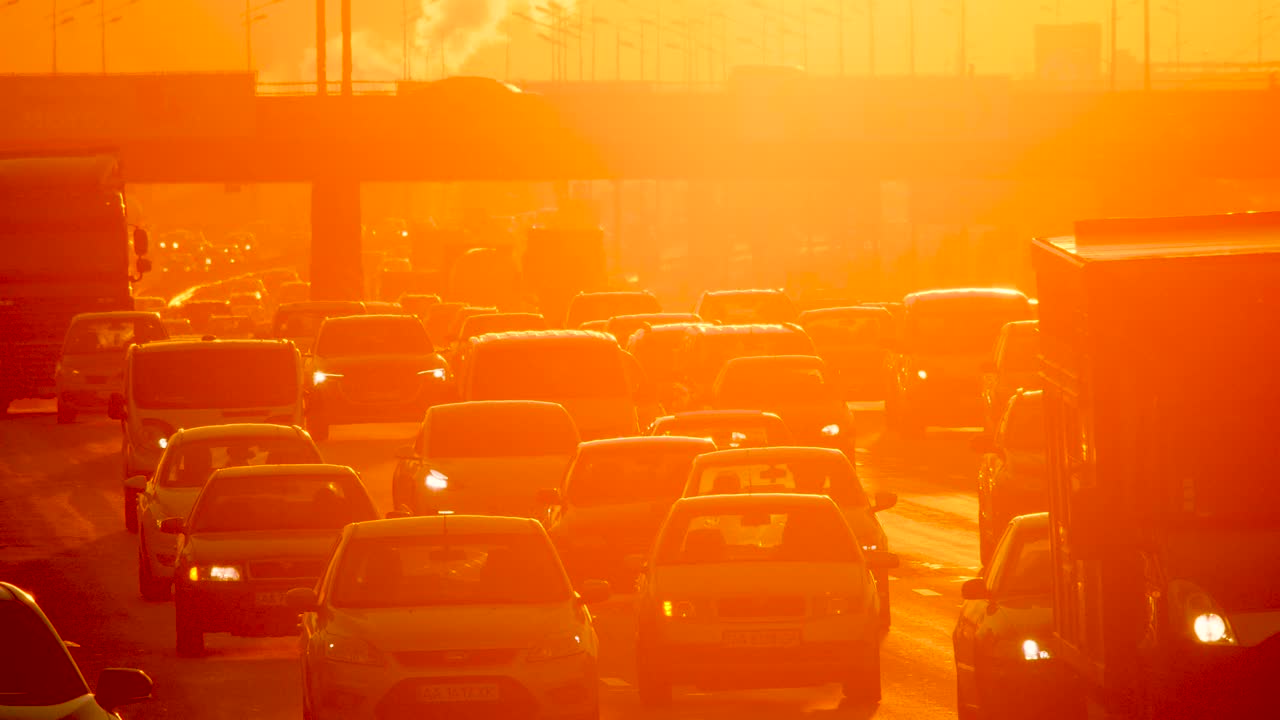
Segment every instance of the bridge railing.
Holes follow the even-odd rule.
[[[257,82],[256,89],[258,95],[279,96],[293,96],[316,95],[319,83],[303,81],[277,81],[273,82]],[[360,95],[396,95],[397,85],[396,81],[378,81],[358,80],[352,82],[353,93]],[[327,94],[338,95],[341,91],[341,84],[338,80],[325,83]]]

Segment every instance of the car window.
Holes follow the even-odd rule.
[[[72,325],[68,333],[63,349],[64,354],[83,354],[122,353],[132,344],[165,339],[168,335],[159,320],[129,318],[131,319],[103,319],[81,320]]]
[[[28,707],[60,704],[84,695],[89,691],[81,675],[58,638],[41,619],[24,604],[14,601],[2,601],[0,605],[0,639],[5,651],[0,653],[0,707],[9,706]]]
[[[355,479],[329,475],[290,475],[281,476],[222,477],[207,485],[192,513],[190,533],[216,532],[336,530],[352,522],[375,519],[376,514],[366,493]]]
[[[998,564],[993,564],[994,593],[998,596],[1007,597],[1046,595],[1052,591],[1050,541],[1047,528],[1032,528],[1024,527],[1007,538],[1008,546],[1004,554],[997,558]]]
[[[343,553],[334,584],[333,603],[335,607],[376,608],[465,605],[531,605],[564,602],[572,597],[572,591],[551,546],[539,536],[469,533],[419,537],[354,539]]]
[[[134,402],[138,407],[153,409],[274,407],[293,405],[297,402],[299,383],[296,351],[291,347],[277,343],[264,343],[256,347],[202,347],[134,355],[131,377]]]
[[[685,564],[763,562],[857,562],[861,557],[851,531],[835,508],[813,507],[673,516],[664,532],[659,551],[658,564]]]
[[[426,355],[433,352],[432,344],[422,324],[410,316],[396,317],[374,317],[347,319],[325,323],[317,340],[315,352],[318,357],[345,357],[361,355]]]
[[[580,455],[571,468],[567,483],[567,499],[570,505],[577,507],[593,507],[629,503],[655,501],[672,501],[680,497],[690,468],[697,451],[683,448],[664,452],[624,453],[600,453]]]
[[[1016,451],[1040,453],[1045,453],[1046,433],[1042,396],[1038,394],[1017,396],[1011,400],[1000,427],[1001,443],[1007,449]]]
[[[320,463],[321,459],[314,446],[298,438],[274,438],[267,440],[256,438],[241,438],[184,442],[172,451],[172,455],[165,460],[165,468],[160,475],[159,483],[162,487],[177,488],[202,488],[213,470],[231,467],[266,465]]]
[[[854,472],[847,462],[834,462],[825,458],[807,458],[775,462],[707,463],[700,468],[688,496],[779,493],[820,494],[829,496],[843,507],[865,507],[868,503]]]

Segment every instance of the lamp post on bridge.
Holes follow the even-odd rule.
[[[254,70],[253,53],[252,30],[254,24],[268,18],[267,13],[261,12],[268,7],[282,2],[282,0],[268,0],[256,6],[252,5],[252,0],[246,0],[243,18],[245,29],[246,68],[251,74]]]

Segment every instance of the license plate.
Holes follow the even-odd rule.
[[[749,631],[726,631],[723,636],[723,645],[728,648],[785,648],[799,646],[801,635],[798,630],[751,630]]]
[[[418,701],[426,703],[473,702],[489,702],[499,700],[499,686],[495,684],[442,684],[438,685],[425,685],[418,688]]]
[[[259,592],[255,594],[255,605],[267,607],[277,607],[285,605],[285,597],[283,592]]]

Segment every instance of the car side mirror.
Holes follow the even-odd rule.
[[[971,449],[975,452],[981,454],[991,453],[996,451],[996,446],[991,436],[984,433],[973,438],[970,443]]]
[[[880,491],[875,493],[873,511],[877,513],[894,507],[898,501],[898,497],[896,493]]]
[[[286,592],[285,601],[287,607],[298,612],[308,612],[313,611],[318,608],[319,604],[318,597],[314,589],[310,588],[294,588]]]
[[[397,450],[395,457],[402,460],[415,460],[420,459],[413,446],[403,446]]]
[[[637,574],[644,572],[647,568],[647,561],[644,555],[634,554],[625,556],[623,563],[625,569],[629,572]]]
[[[896,554],[884,551],[873,550],[864,551],[864,555],[868,567],[874,569],[891,569],[899,567],[900,563],[899,557]]]
[[[133,232],[133,243],[134,253],[139,256],[147,255],[149,249],[149,236],[146,230],[142,228],[135,228]]]
[[[135,669],[107,668],[100,672],[96,686],[95,697],[96,703],[109,713],[120,706],[149,699],[153,685],[152,681],[143,671]]]
[[[129,490],[140,491],[145,491],[147,484],[147,477],[140,475],[136,475],[128,478],[124,481],[124,487]]]
[[[107,414],[110,419],[117,420],[125,420],[127,416],[126,405],[124,396],[120,393],[112,393],[108,400]]]
[[[411,517],[411,513],[406,510],[392,510],[385,513],[384,518],[389,520],[394,519],[399,519]]]
[[[161,533],[178,535],[185,531],[185,519],[178,517],[170,517],[161,521],[159,528]]]
[[[967,600],[978,600],[989,599],[990,595],[984,578],[973,578],[964,582],[961,586],[960,590],[962,599]]]
[[[152,261],[148,258],[140,257],[135,260],[135,268],[138,274],[141,275],[145,274],[151,271],[153,266]]]
[[[612,593],[610,584],[606,581],[600,580],[587,580],[583,584],[579,592],[579,596],[583,603],[588,604],[600,603],[606,601],[611,597]]]
[[[554,488],[544,488],[537,491],[536,499],[538,504],[548,506],[553,506],[560,505],[562,498],[558,489]]]

